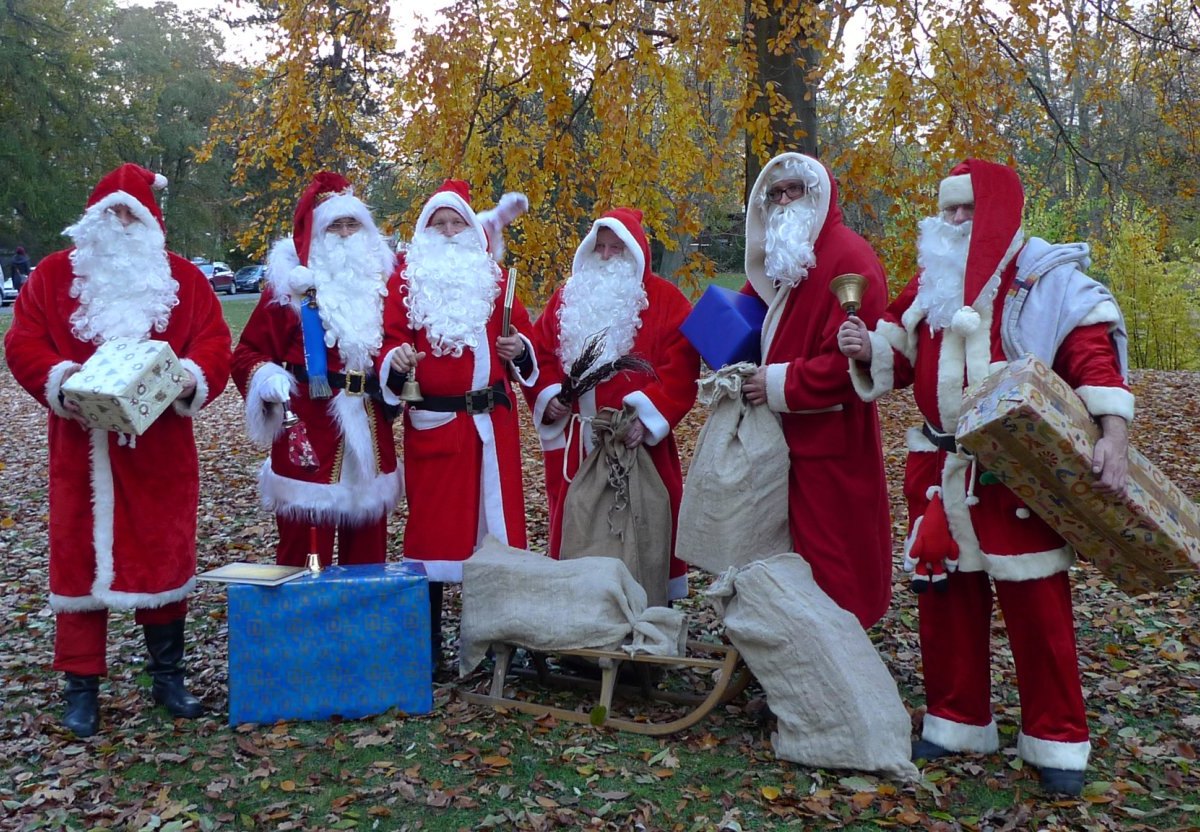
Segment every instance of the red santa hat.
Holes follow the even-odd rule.
[[[998,278],[1023,245],[1022,216],[1024,201],[1023,187],[1017,173],[1010,167],[977,159],[967,159],[954,167],[939,188],[939,208],[973,202],[975,206],[964,283],[964,302],[969,306],[975,303],[984,287],[994,278]]]
[[[482,248],[498,261],[503,258],[505,252],[503,229],[526,211],[529,204],[524,194],[513,192],[503,194],[495,207],[476,214],[471,205],[470,186],[465,180],[447,179],[434,193],[422,209],[415,227],[418,233],[428,227],[432,215],[440,208],[450,208],[465,219],[473,232],[478,235]]]
[[[94,188],[86,204],[86,213],[99,213],[119,204],[124,205],[145,225],[156,223],[165,232],[165,226],[161,211],[154,197],[154,191],[165,189],[168,183],[166,178],[136,164],[124,163],[103,177]]]
[[[293,220],[293,242],[299,265],[307,266],[312,238],[322,233],[332,221],[345,216],[351,216],[362,221],[365,215],[365,224],[372,224],[369,213],[361,202],[353,196],[351,183],[340,174],[323,170],[317,174],[301,196],[296,207]]]
[[[607,228],[615,233],[635,259],[644,279],[652,274],[649,245],[642,224],[643,212],[633,207],[618,207],[609,211],[596,220],[576,251],[573,262],[573,272],[578,272],[587,255],[595,250],[598,232],[602,228]]]

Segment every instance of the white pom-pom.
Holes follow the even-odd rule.
[[[288,277],[288,291],[294,295],[302,295],[315,285],[315,281],[312,270],[303,265],[296,265],[290,271]]]
[[[163,174],[155,174],[154,180],[152,186],[153,190],[162,190],[167,188],[168,184],[168,180]]]
[[[1027,519],[1032,515],[1029,509],[1025,507],[1020,507],[1015,510],[1016,516],[1020,519]]]
[[[941,488],[935,485],[928,488],[925,495],[928,500],[932,500],[936,496],[938,496],[941,492]]]
[[[967,506],[973,506],[978,505],[980,501],[978,497],[972,494],[973,495],[968,496],[965,501]]]
[[[971,307],[965,306],[954,313],[951,323],[951,330],[958,335],[965,338],[977,331],[981,323],[981,319],[979,313]]]

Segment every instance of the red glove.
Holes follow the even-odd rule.
[[[905,570],[913,573],[911,588],[918,593],[926,591],[931,585],[938,591],[946,591],[948,572],[956,571],[960,549],[951,534],[941,494],[941,488],[933,487],[927,492],[930,501],[925,512],[916,522],[905,553]]]

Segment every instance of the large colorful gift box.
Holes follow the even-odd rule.
[[[1071,387],[1038,359],[1028,356],[1015,361],[968,392],[957,432],[958,443],[976,456],[983,468],[995,474],[1085,558],[1093,563],[1121,588],[1132,595],[1153,591],[1200,570],[1200,512],[1191,500],[1137,450],[1129,448],[1129,481],[1124,496],[1116,497],[1095,492],[1091,464],[1094,445],[1101,431]]]
[[[757,364],[761,362],[761,331],[767,308],[759,297],[744,294],[711,284],[702,295],[680,328],[683,334],[700,353],[707,364],[714,370],[743,361]]]
[[[229,724],[268,723],[280,720],[322,720],[332,717],[359,718],[380,713],[394,707],[411,714],[425,713],[432,709],[432,682],[428,583],[421,567],[394,563],[334,567],[272,587],[231,583],[228,588],[229,665]]]
[[[184,370],[169,344],[161,341],[126,338],[114,338],[100,345],[79,371],[70,376],[62,385],[64,399],[78,404],[86,420],[93,428],[141,436],[183,390]]]

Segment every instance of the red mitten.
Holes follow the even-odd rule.
[[[926,511],[916,522],[905,555],[905,569],[914,573],[910,584],[914,592],[922,593],[932,585],[937,591],[945,591],[948,572],[957,568],[959,549],[951,534],[941,495],[941,489],[933,486],[928,493],[930,501]]]

